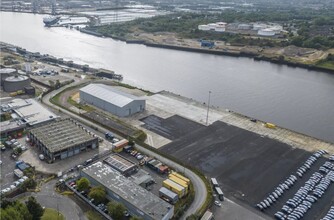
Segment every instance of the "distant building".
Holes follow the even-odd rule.
[[[275,35],[275,31],[270,28],[265,28],[267,29],[262,29],[258,30],[258,35],[261,36],[266,36],[270,37],[268,36],[273,36]]]
[[[204,31],[210,31],[223,32],[227,29],[226,28],[227,23],[223,22],[215,22],[217,23],[212,23],[205,25],[198,25],[198,29]]]
[[[95,135],[91,134],[75,121],[71,119],[68,118],[64,119],[60,119],[46,124],[35,128],[30,129],[27,135],[32,143],[36,145],[50,161],[54,161],[60,159],[64,159],[71,156],[78,154],[83,151],[87,151],[89,149],[94,149],[99,146],[98,139]]]
[[[238,27],[239,30],[248,30],[252,29],[252,25],[250,24],[239,24]]]
[[[109,112],[120,117],[125,117],[145,110],[146,103],[144,99],[140,98],[134,96],[118,90],[109,86],[101,84],[90,84],[80,89],[80,100],[81,102],[93,105],[101,109]]]
[[[84,168],[80,171],[80,175],[89,179],[90,182],[94,185],[102,185],[106,189],[107,193],[107,198],[121,203],[125,205],[131,215],[135,215],[140,217],[146,220],[168,220],[172,218],[174,214],[174,206],[166,202],[145,189],[138,185],[115,170],[109,166],[101,162],[97,162]]]

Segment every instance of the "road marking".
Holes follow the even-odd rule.
[[[6,174],[5,175],[6,178],[7,176],[15,173],[11,172]]]

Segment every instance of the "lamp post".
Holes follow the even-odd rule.
[[[209,91],[208,103],[207,114],[206,121],[206,125],[208,125],[208,121],[209,113],[210,103],[211,91]]]

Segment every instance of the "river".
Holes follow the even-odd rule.
[[[0,12],[0,41],[20,46],[28,50],[56,56],[82,64],[87,64],[93,67],[110,69],[124,76],[124,82],[153,91],[167,90],[203,102],[207,102],[209,91],[212,91],[210,104],[235,111],[251,117],[274,123],[280,126],[321,139],[334,143],[334,74],[306,70],[299,68],[294,68],[251,59],[195,53],[148,47],[143,45],[129,44],[108,38],[101,38],[81,33],[73,29],[59,28],[47,28],[43,26],[42,15]]]

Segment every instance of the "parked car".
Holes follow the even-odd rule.
[[[139,160],[143,159],[144,157],[145,156],[141,154],[137,154],[136,158]]]
[[[44,160],[45,158],[43,154],[40,154],[39,157],[40,160]]]
[[[217,201],[215,201],[214,204],[220,207],[221,206],[221,202]]]

